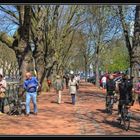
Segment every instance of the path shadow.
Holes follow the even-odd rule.
[[[131,127],[131,124],[129,130],[139,133],[140,133],[140,128],[139,127],[135,128],[137,127]]]
[[[59,104],[58,103],[57,101],[51,101],[51,103]]]
[[[30,114],[34,114],[33,110],[32,112],[31,110]]]
[[[140,116],[136,116],[132,115],[131,119],[136,121],[139,122],[140,122]]]
[[[85,91],[83,92],[83,91],[79,93],[81,94],[77,95],[82,98],[83,97],[94,97],[92,98],[96,97],[102,99],[100,98],[105,99],[105,95],[104,94],[96,93],[89,91]]]
[[[97,109],[95,110],[102,112],[100,113],[104,113],[109,114],[107,110],[105,109]],[[112,112],[113,113],[117,111],[117,109],[113,109]]]
[[[102,122],[105,123],[113,127],[122,129],[122,127],[117,120],[113,121],[105,120]]]
[[[108,113],[106,109],[96,109],[96,110],[101,112],[102,113]]]
[[[71,104],[73,103],[67,101],[63,103],[69,104]]]

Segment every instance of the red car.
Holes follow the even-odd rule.
[[[100,85],[102,88],[102,81],[101,80],[104,75],[107,79],[108,80],[109,78],[109,74],[105,73],[107,74],[102,75],[100,78]],[[121,76],[123,75],[119,73],[115,73],[113,74],[114,78],[116,78]]]

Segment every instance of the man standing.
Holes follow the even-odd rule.
[[[30,112],[30,100],[32,99],[34,107],[34,114],[37,115],[37,104],[36,100],[37,96],[37,88],[39,84],[37,78],[32,76],[33,75],[29,72],[27,72],[26,75],[26,80],[24,81],[24,85],[23,86],[26,91],[26,115],[29,116]]]
[[[6,80],[4,80],[2,75],[0,73],[0,114],[4,113],[4,105],[5,95],[6,93],[5,94],[6,90],[7,85]]]

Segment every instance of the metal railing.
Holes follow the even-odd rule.
[[[16,99],[17,100],[18,100],[18,96],[19,86],[19,82],[17,81],[10,81],[12,82],[7,82],[7,88],[6,92],[5,105],[7,105],[11,102]]]

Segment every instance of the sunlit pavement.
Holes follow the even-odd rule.
[[[93,85],[89,83],[81,82],[77,97],[77,101],[76,105],[71,105],[71,97],[68,92],[68,89],[64,89],[62,97],[62,103],[57,105],[57,95],[53,89],[49,92],[45,93],[45,92],[38,96],[38,115],[36,116],[32,114],[28,117],[24,116],[25,115],[19,116],[9,116],[5,114],[0,116],[0,134],[3,135],[119,135],[140,135],[140,107],[137,102],[131,108],[131,112],[132,116],[130,130],[128,131],[123,130],[119,125],[117,120],[117,104],[114,105],[113,113],[114,114],[110,115],[105,112],[105,90],[99,89]],[[33,107],[31,103],[31,111],[33,111]]]

